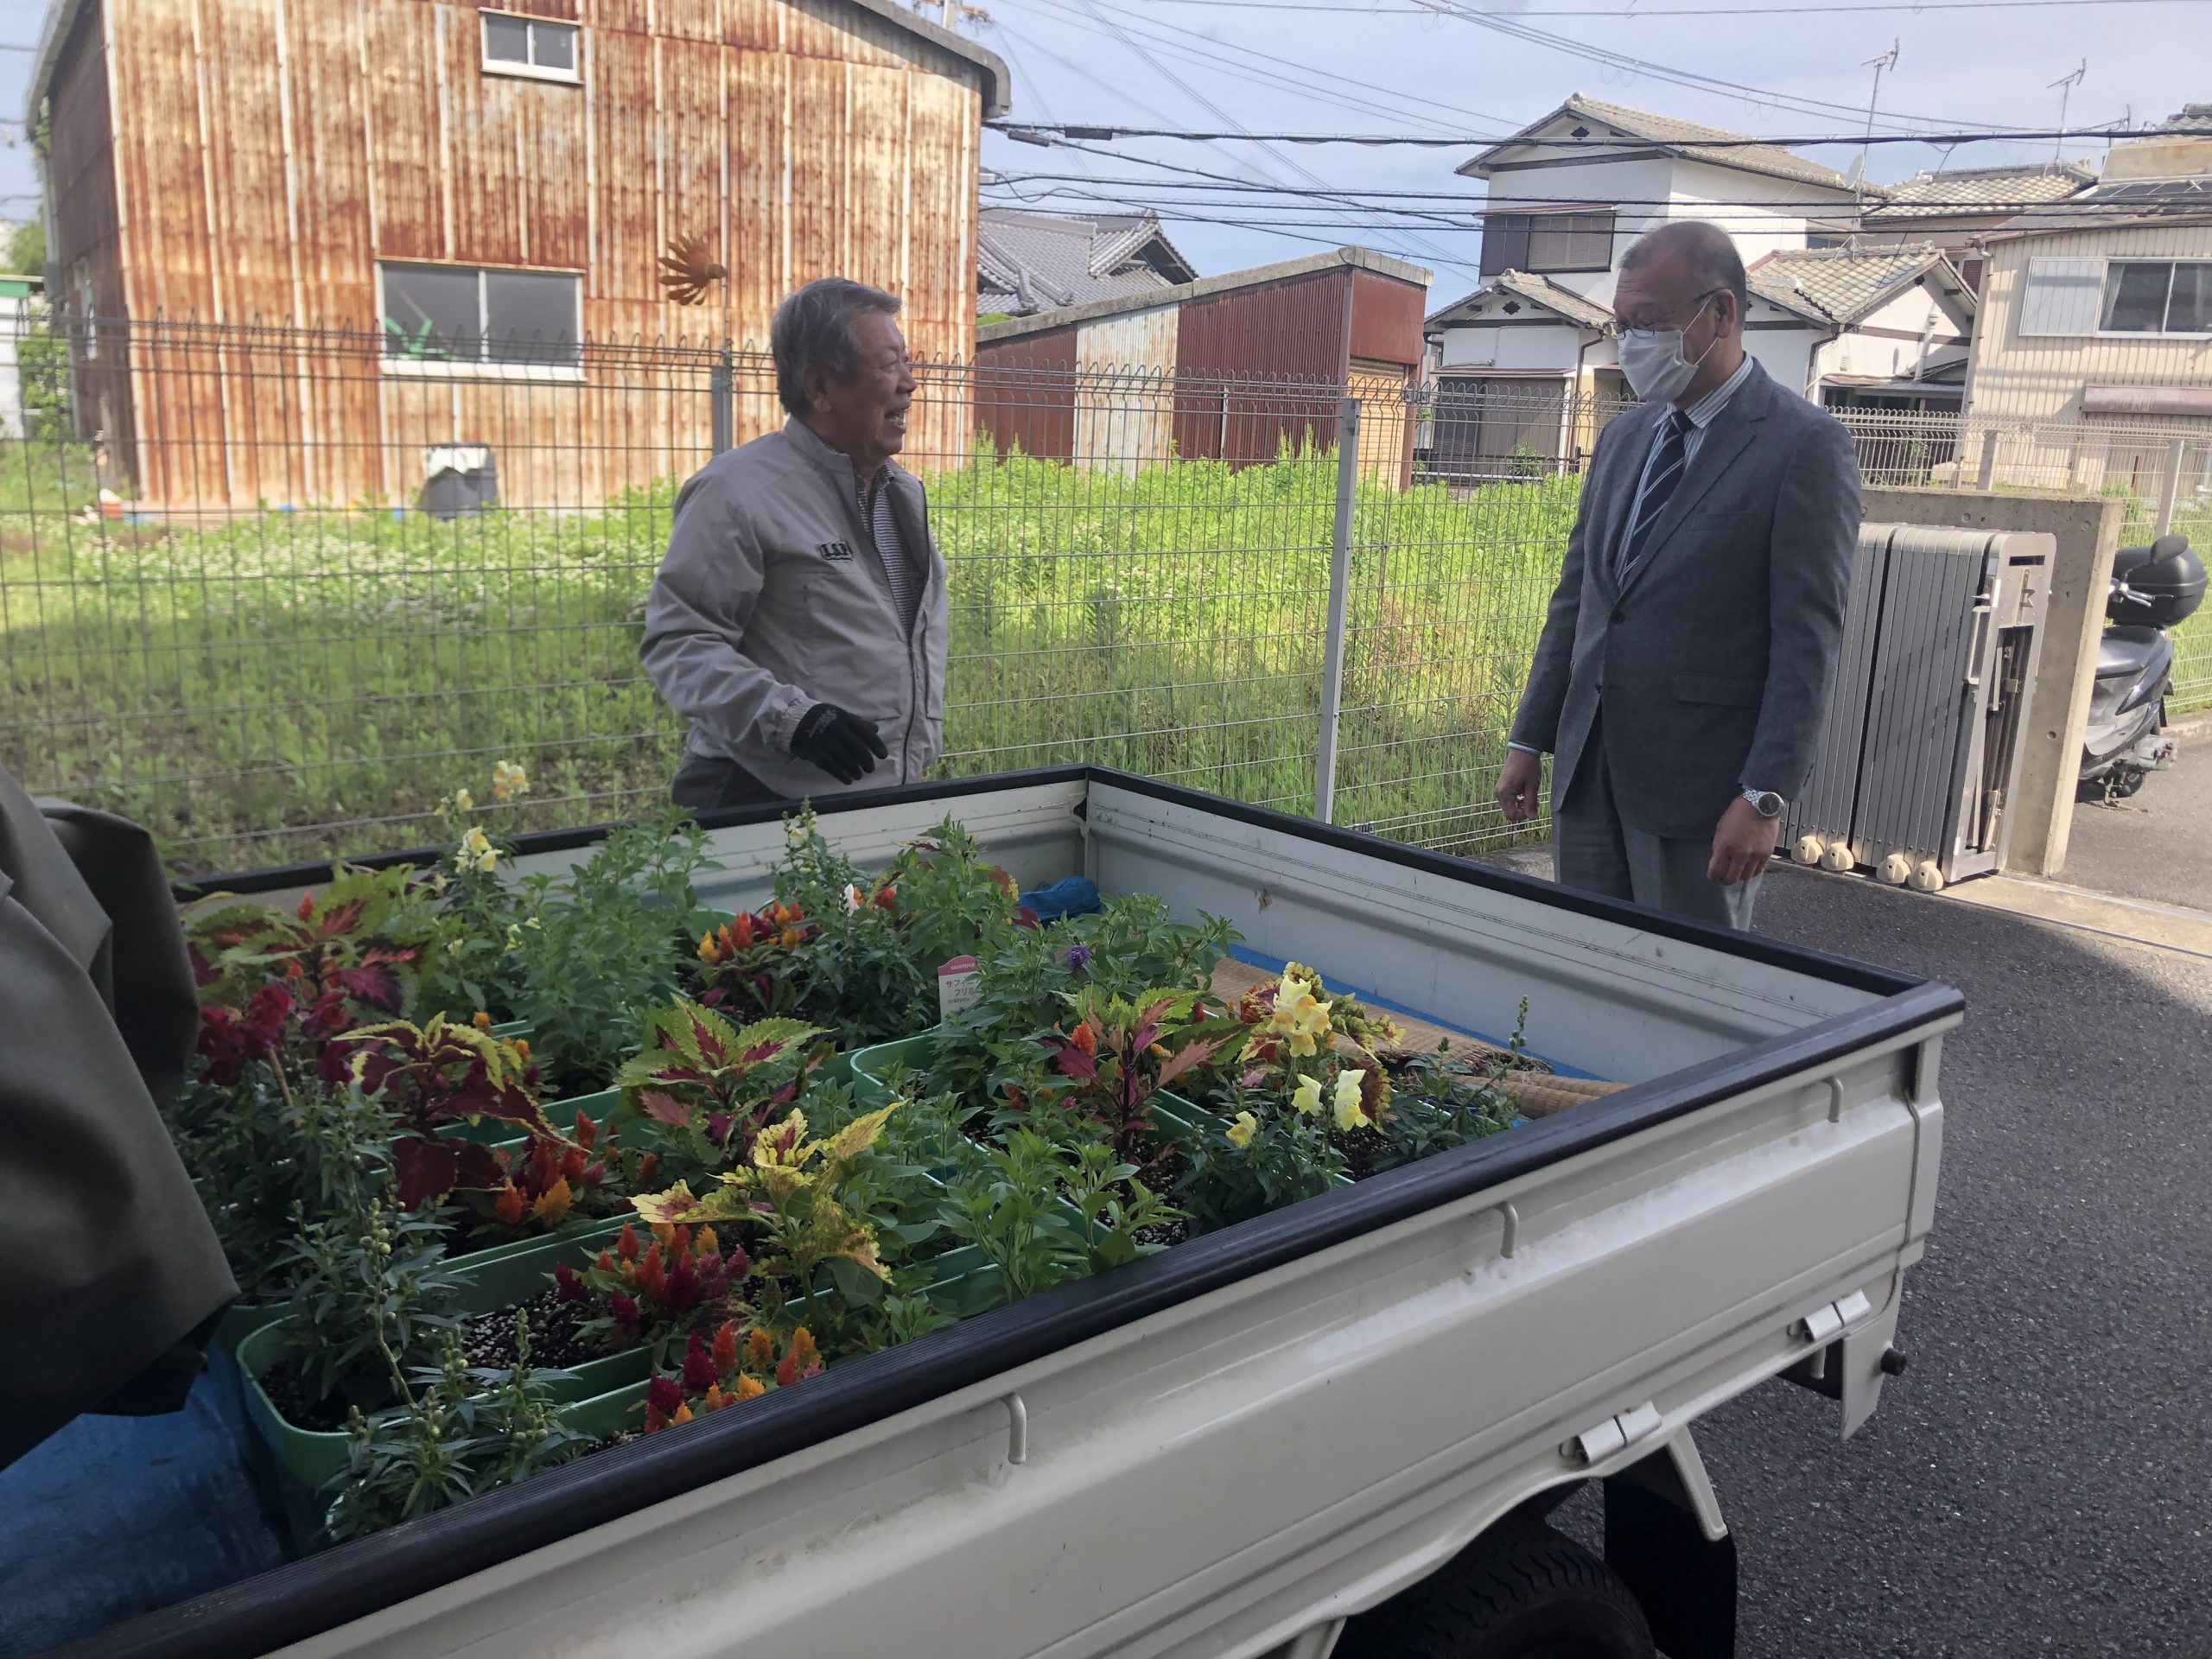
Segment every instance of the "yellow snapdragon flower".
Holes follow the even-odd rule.
[[[1334,1117],[1338,1129],[1348,1133],[1357,1128],[1375,1127],[1365,1111],[1362,1102],[1361,1087],[1366,1073],[1362,1069],[1348,1069],[1338,1073],[1334,1093]]]
[[[1249,1110],[1240,1112],[1225,1131],[1225,1136],[1232,1147],[1241,1150],[1248,1147],[1256,1134],[1259,1125],[1256,1117]]]
[[[1319,1078],[1308,1077],[1300,1078],[1294,1092],[1293,1103],[1295,1109],[1301,1116],[1310,1116],[1319,1115],[1323,1108],[1321,1085]]]

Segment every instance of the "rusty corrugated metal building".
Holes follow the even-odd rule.
[[[1363,248],[1347,248],[986,326],[977,330],[977,424],[1000,450],[1122,470],[1176,456],[1246,462],[1273,460],[1281,445],[1333,444],[1341,397],[1347,387],[1366,405],[1360,453],[1382,472],[1402,474],[1409,467],[1414,426],[1407,413],[1422,359],[1427,270]]]
[[[709,412],[696,376],[579,345],[728,338],[763,346],[778,297],[812,276],[839,272],[898,292],[918,358],[963,359],[973,345],[979,124],[1009,97],[999,60],[889,0],[506,0],[490,9],[428,0],[53,0],[35,64],[31,104],[48,126],[51,275],[67,312],[125,326],[92,328],[79,347],[81,403],[143,500],[168,504],[412,499],[435,445],[491,445],[506,499],[584,504],[687,465],[704,454]],[[153,319],[226,326],[303,322],[352,337],[343,372],[296,340],[146,340]],[[676,235],[698,234],[731,275],[696,311],[671,305],[657,287],[657,256]],[[738,400],[738,441],[780,417],[768,396]],[[957,454],[965,434],[946,430],[924,447]]]

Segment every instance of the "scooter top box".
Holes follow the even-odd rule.
[[[2205,568],[2183,536],[2168,534],[2146,547],[2122,548],[2114,556],[2113,576],[2116,587],[2107,613],[2115,623],[2170,629],[2195,613],[2202,602],[2208,582]]]

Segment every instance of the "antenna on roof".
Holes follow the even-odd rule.
[[[1885,53],[1866,61],[1862,66],[1874,70],[1874,75],[1867,116],[1866,135],[1868,143],[1864,145],[1848,175],[1848,182],[1855,186],[1859,182],[1867,162],[1872,128],[1875,119],[1880,80],[1885,71],[1893,69],[1898,60],[1901,41],[1894,37],[1892,46]]]
[[[2057,164],[2062,160],[2068,104],[2072,88],[2082,82],[2086,76],[2086,57],[2075,70],[2048,85],[2047,89],[2057,89],[2062,91],[2061,108],[2057,123],[2058,135],[2054,144],[2053,164]]]

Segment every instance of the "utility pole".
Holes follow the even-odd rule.
[[[1866,61],[1862,66],[1872,69],[1874,73],[1866,130],[1866,141],[1853,175],[1854,181],[1862,178],[1871,149],[1871,140],[1876,113],[1880,80],[1885,71],[1893,69],[1899,57],[1900,40],[1893,38],[1892,47],[1885,53]]]
[[[2063,161],[2067,108],[2072,88],[2082,82],[2086,76],[2086,57],[2075,70],[2048,85],[2047,89],[2056,89],[2062,92],[2061,107],[2057,125],[2060,135],[2054,143],[2054,165]]]

